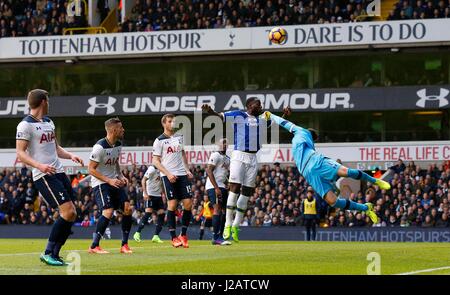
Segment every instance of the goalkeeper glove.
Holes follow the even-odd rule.
[[[261,116],[263,119],[267,121],[270,120],[271,112],[267,111],[265,111]]]

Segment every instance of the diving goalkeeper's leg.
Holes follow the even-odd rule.
[[[352,178],[358,180],[369,182],[374,184],[385,190],[389,190],[391,187],[389,183],[383,180],[375,178],[371,176],[364,172],[357,169],[348,168],[342,165],[339,168],[338,172],[338,176],[341,177],[347,177]]]
[[[369,202],[369,203],[362,204],[346,199],[342,198],[338,198],[334,192],[330,190],[325,196],[325,200],[329,205],[333,207],[338,208],[345,210],[355,210],[365,212],[368,217],[369,215],[369,217],[374,224],[378,223],[378,218],[376,214],[373,209],[373,204]]]

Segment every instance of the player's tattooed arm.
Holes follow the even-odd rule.
[[[203,104],[202,107],[202,111],[207,113],[211,115],[214,115],[219,117],[223,120],[224,117],[223,113],[219,113],[213,110],[211,106],[207,104]]]
[[[28,141],[26,140],[22,140],[18,139],[20,140],[16,140],[16,151],[17,157],[22,163],[40,170],[42,173],[49,174],[54,174],[56,173],[56,169],[53,165],[43,164],[33,159],[26,151],[28,147]]]
[[[182,154],[183,163],[187,176],[189,177],[187,178],[193,179],[193,175],[190,171],[186,155],[186,153],[183,149]]]
[[[64,159],[69,159],[76,163],[78,163],[82,166],[84,166],[84,164],[83,160],[79,157],[67,151],[59,145],[57,141],[55,143],[58,157]]]

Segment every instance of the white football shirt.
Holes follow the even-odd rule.
[[[153,166],[149,166],[144,175],[145,178],[147,178],[146,183],[146,188],[148,196],[161,197],[162,185],[162,184],[159,171]]]
[[[172,174],[176,176],[181,176],[186,175],[186,171],[183,162],[182,155],[184,148],[184,143],[183,136],[179,134],[174,135],[169,137],[165,134],[161,134],[154,142],[153,147],[153,155],[160,156],[161,158],[161,164]],[[165,176],[162,171],[160,173],[161,176]]]
[[[216,151],[216,152],[211,153],[211,155],[208,161],[209,166],[210,165],[214,165],[215,167],[213,171],[214,176],[218,186],[221,188],[226,188],[225,183],[228,177],[228,173],[230,165],[230,158],[225,154],[221,154],[221,153]],[[205,187],[206,190],[214,188],[211,182],[209,177],[208,176]]]
[[[47,117],[43,117],[41,121],[40,121],[29,115],[24,118],[17,126],[16,140],[24,140],[28,141],[27,152],[32,158],[40,163],[54,166],[56,169],[56,173],[63,173],[64,171],[63,167],[58,157],[56,147],[55,126],[52,120]],[[33,182],[47,175],[36,168],[32,168]]]
[[[116,169],[116,165],[119,161],[122,145],[120,141],[116,142],[115,146],[111,146],[105,138],[103,138],[96,143],[93,147],[92,151],[89,158],[93,161],[99,163],[96,170],[105,176],[112,179],[117,178],[119,175]],[[92,187],[95,187],[101,184],[106,183],[92,176]]]

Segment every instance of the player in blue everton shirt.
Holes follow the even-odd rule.
[[[261,102],[257,97],[249,97],[246,102],[246,110],[235,110],[219,113],[213,110],[210,105],[204,104],[201,109],[209,114],[218,116],[222,118],[224,122],[232,122],[234,139],[234,149],[231,155],[230,166],[230,175],[229,179],[230,189],[227,202],[226,219],[223,234],[223,238],[226,240],[232,237],[235,242],[239,241],[238,233],[240,224],[246,211],[249,198],[253,195],[257,173],[257,158],[256,153],[261,149],[262,131],[271,125],[270,119],[262,117],[263,112]]]

